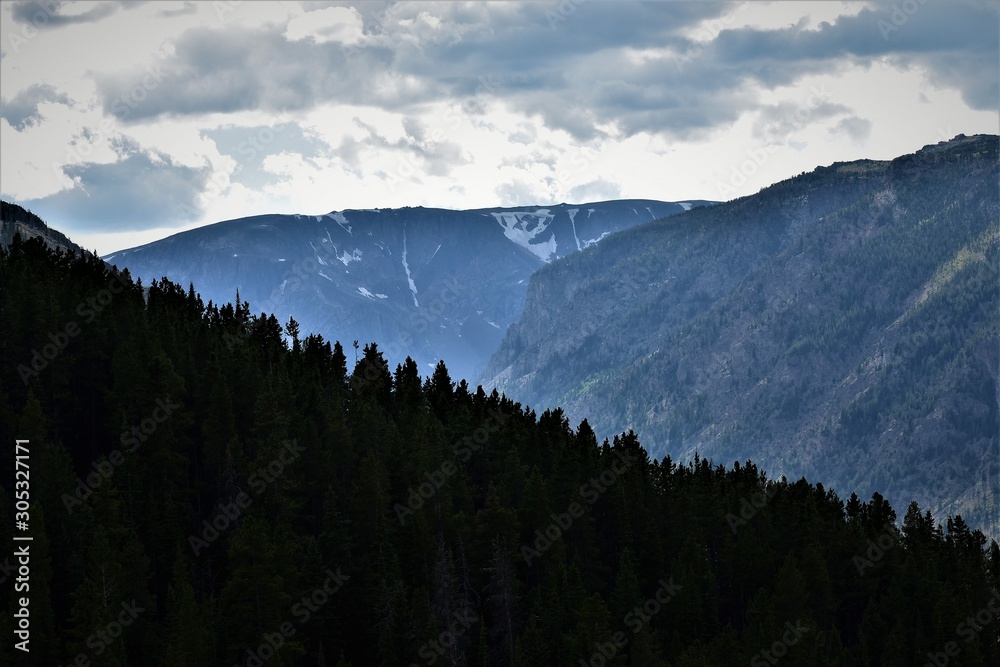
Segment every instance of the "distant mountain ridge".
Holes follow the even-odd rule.
[[[802,475],[832,483],[840,494],[882,492],[896,505],[914,498],[937,515],[956,513],[997,534],[1000,461],[998,368],[1000,347],[998,136],[959,137],[892,160],[839,163],[781,182],[750,196],[616,234],[594,248],[546,266],[532,278],[523,315],[510,329],[481,380],[538,409],[562,405],[572,421],[587,417],[600,436],[634,428],[652,454],[691,457],[697,451],[723,464],[750,458],[774,474]]]
[[[376,341],[394,364],[410,354],[426,371],[443,357],[455,377],[474,379],[522,309],[529,276],[550,261],[588,247],[614,232],[710,203],[701,200],[672,203],[650,200],[620,200],[584,204],[480,209],[460,211],[424,207],[335,211],[324,215],[266,215],[227,221],[184,232],[143,246],[109,254],[104,258],[148,282],[165,276],[183,284],[192,283],[206,301],[231,302],[238,291],[254,312],[274,312],[281,322],[294,315],[304,333],[314,332],[346,343]]]

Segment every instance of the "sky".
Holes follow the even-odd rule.
[[[0,2],[0,197],[27,207],[78,243],[103,255],[217,221],[265,213],[322,214],[339,209],[422,206],[454,209],[574,203],[620,198],[729,200],[822,165],[863,158],[889,159],[960,134],[1000,133],[1000,0],[955,0],[718,2],[581,0],[394,2],[66,2]]]

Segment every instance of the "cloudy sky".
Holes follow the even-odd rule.
[[[0,196],[26,206],[86,247],[107,253],[211,222],[258,213],[324,213],[332,210],[417,205],[456,208],[582,202],[623,197],[729,200],[816,166],[865,157],[887,159],[962,133],[999,132],[1000,0],[955,0],[722,2],[562,0],[527,2],[63,2],[0,2]]]

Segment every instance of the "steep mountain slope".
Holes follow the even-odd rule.
[[[15,235],[19,233],[23,240],[36,237],[42,237],[47,246],[64,250],[71,250],[78,253],[83,252],[82,248],[71,241],[63,234],[47,226],[45,222],[32,213],[17,205],[9,202],[0,201],[0,246],[9,247]]]
[[[693,455],[695,451],[724,462],[751,457],[773,473],[824,478],[844,493],[882,491],[894,504],[914,498],[937,514],[958,512],[996,533],[1000,453],[998,449],[998,165],[997,136],[961,137],[888,162],[863,161],[835,164],[775,185],[749,197],[625,231],[580,254],[548,266],[532,278],[522,319],[512,326],[484,375],[485,384],[538,407],[562,405],[573,420],[587,416],[599,434],[634,428],[655,454]]]
[[[70,665],[165,667],[276,667],[443,665],[471,667],[626,667],[750,667],[993,666],[1000,664],[1000,637],[981,615],[1000,587],[1000,547],[960,518],[937,521],[914,503],[897,511],[880,496],[845,501],[819,484],[771,479],[754,464],[726,467],[651,459],[633,434],[600,443],[585,421],[574,430],[559,409],[538,414],[507,398],[452,382],[444,362],[425,378],[410,360],[393,373],[377,348],[369,345],[351,373],[343,349],[312,335],[289,347],[272,317],[255,317],[229,305],[207,307],[181,285],[164,281],[145,290],[90,257],[69,259],[34,239],[0,254],[0,440],[30,452],[32,502],[21,523],[0,522],[0,542],[30,537],[30,593],[0,596],[0,625],[7,636],[17,636],[17,616],[30,618],[31,657],[10,641],[0,643],[0,665],[27,667]],[[12,370],[69,320],[82,324],[68,347],[27,384]],[[0,457],[0,514],[12,517],[19,488],[15,454]],[[94,319],[82,323],[77,308],[113,283],[121,288]],[[229,346],[247,319],[251,345]],[[9,573],[28,560],[8,553],[0,561]]]
[[[108,255],[106,259],[148,282],[166,276],[185,285],[192,281],[204,299],[222,303],[233,299],[237,290],[255,312],[274,312],[282,322],[294,315],[304,334],[314,332],[346,343],[376,341],[394,364],[411,355],[427,371],[443,356],[456,376],[473,379],[499,343],[508,325],[521,313],[529,276],[547,262],[591,245],[610,233],[689,209],[707,202],[668,203],[648,200],[627,200],[586,204],[461,211],[421,208],[341,211],[321,216],[267,215],[228,221],[178,234],[145,246]]]

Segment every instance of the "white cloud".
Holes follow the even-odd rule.
[[[349,7],[330,7],[295,16],[288,23],[284,36],[291,41],[309,39],[317,43],[338,42],[345,45],[352,46],[360,42],[363,38],[363,19],[356,9]]]
[[[748,194],[776,181],[839,160],[894,157],[958,133],[997,132],[995,109],[975,110],[971,103],[989,96],[997,38],[975,28],[974,4],[957,2],[946,16],[929,4],[885,41],[875,21],[892,13],[884,2],[586,3],[553,28],[544,15],[549,3],[405,2],[324,6],[318,3],[223,2],[186,4],[169,13],[157,2],[108,13],[99,7],[67,6],[67,21],[25,38],[9,3],[0,3],[0,22],[12,29],[0,37],[0,98],[19,101],[18,113],[39,112],[17,128],[0,118],[0,195],[64,217],[49,222],[108,251],[192,225],[265,212],[323,213],[335,209],[418,205],[463,208],[610,198],[711,199]],[[163,220],[132,196],[129,223],[141,231],[101,231],[67,204],[85,192],[106,192],[116,177],[153,197],[157,183],[190,197],[198,220]],[[808,102],[812,86],[830,91],[822,105]],[[130,173],[124,166],[140,162],[156,174]],[[113,218],[115,201],[100,202]]]

